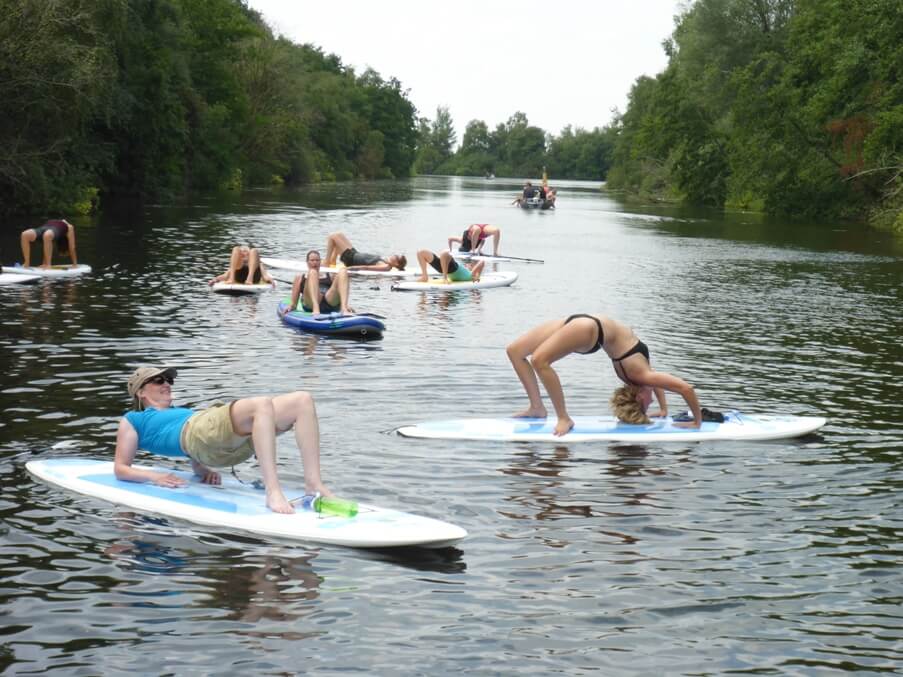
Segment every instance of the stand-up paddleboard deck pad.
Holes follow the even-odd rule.
[[[360,503],[356,517],[327,516],[297,508],[293,515],[277,514],[266,508],[264,491],[223,476],[221,486],[203,485],[193,473],[140,466],[144,469],[171,472],[189,481],[186,486],[177,488],[160,487],[152,484],[121,481],[115,478],[112,462],[69,458],[30,461],[26,465],[27,470],[40,479],[68,490],[139,510],[185,520],[194,523],[237,530],[254,534],[308,542],[366,548],[414,546],[438,548],[454,544],[467,536],[465,529],[442,521]],[[282,486],[286,496],[290,499],[302,496],[303,490]]]
[[[3,268],[3,273],[11,273],[25,275],[37,275],[43,277],[74,277],[92,272],[91,266],[86,264],[68,265],[55,265],[48,268],[34,267],[36,266],[25,267],[18,264],[16,266]]]
[[[517,273],[509,271],[504,272],[484,273],[478,281],[444,282],[441,277],[431,277],[428,282],[409,281],[395,282],[390,289],[400,291],[452,291],[509,286],[518,278]]]
[[[473,419],[456,419],[433,421],[398,428],[395,432],[406,437],[433,439],[498,441],[540,441],[560,443],[587,442],[593,441],[643,443],[648,442],[679,442],[737,440],[768,440],[797,437],[815,431],[827,422],[823,417],[802,417],[786,415],[751,415],[725,411],[725,423],[703,422],[699,429],[677,427],[671,418],[653,419],[650,424],[640,425],[625,424],[610,416],[574,416],[575,426],[567,435],[556,437],[553,433],[557,420],[554,415],[546,419],[525,418]]]
[[[253,295],[262,293],[274,289],[273,285],[267,283],[247,284],[216,282],[211,287],[214,292],[229,295]]]
[[[378,271],[347,268],[339,262],[338,266],[321,266],[320,271],[326,273],[336,273],[342,269],[346,269],[349,275],[359,276],[380,277],[394,278],[415,276],[420,274],[420,272],[409,267],[402,271],[394,268],[388,271]],[[301,261],[289,259],[268,257],[260,257],[263,264],[271,268],[304,273],[308,271],[308,267],[305,261]]]
[[[386,326],[377,318],[366,315],[342,315],[340,313],[316,314],[298,310],[285,313],[290,301],[283,300],[278,304],[277,313],[285,324],[310,333],[339,336],[348,338],[371,339],[381,338]]]

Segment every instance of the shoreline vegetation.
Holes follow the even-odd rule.
[[[608,125],[588,130],[567,126],[556,136],[532,125],[521,111],[493,129],[480,119],[468,122],[459,146],[449,110],[440,106],[433,120],[419,116],[401,82],[369,69],[358,75],[336,55],[274,35],[262,16],[240,0],[124,0],[115,4],[102,0],[12,2],[0,16],[0,175],[0,215],[82,213],[123,200],[171,202],[197,192],[346,180],[404,178],[416,174],[537,177],[545,166],[552,178],[606,181],[606,190],[659,201],[798,217],[854,220],[903,234],[903,85],[898,54],[903,5],[896,0],[695,0],[675,18],[675,32],[663,43],[669,65],[655,77],[640,76],[631,88],[627,108]]]

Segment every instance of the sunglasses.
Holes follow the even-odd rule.
[[[164,382],[170,385],[174,384],[174,379],[170,376],[164,375],[158,375],[152,378],[145,381],[143,385],[151,384],[158,385],[162,385]]]

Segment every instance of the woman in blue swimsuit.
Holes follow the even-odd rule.
[[[653,370],[650,365],[648,348],[628,326],[602,315],[575,314],[565,319],[552,320],[539,325],[518,338],[507,347],[507,354],[529,398],[529,407],[514,416],[545,418],[547,413],[540,394],[538,380],[542,382],[551,400],[558,419],[554,434],[560,436],[570,431],[575,424],[567,412],[563,390],[557,374],[551,367],[552,363],[572,353],[590,354],[602,349],[611,360],[616,374],[626,385],[616,390],[611,402],[617,417],[626,423],[649,423],[649,416],[667,416],[667,407],[664,391],[676,392],[683,397],[694,417],[694,421],[676,425],[698,428],[702,420],[700,406],[693,387],[678,377]],[[661,409],[650,414],[646,414],[654,393]]]

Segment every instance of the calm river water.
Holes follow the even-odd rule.
[[[903,397],[903,246],[885,236],[844,225],[771,223],[751,215],[688,214],[661,207],[624,206],[587,184],[562,182],[557,213],[529,213],[509,205],[519,187],[515,182],[432,178],[400,183],[348,184],[269,192],[77,222],[80,258],[95,267],[88,278],[0,290],[0,509],[2,513],[0,668],[8,674],[500,674],[810,674],[823,671],[894,672],[903,666]],[[128,405],[124,377],[143,362],[177,365],[176,402],[195,406],[227,398],[303,389],[313,391],[321,418],[324,478],[339,495],[452,521],[471,533],[455,550],[372,552],[270,541],[133,512],[37,483],[23,468],[29,459],[57,456],[111,459],[117,419]],[[397,426],[431,418],[511,414],[526,404],[503,347],[539,321],[576,312],[604,312],[631,324],[652,350],[655,365],[695,383],[704,407],[827,416],[830,422],[818,435],[788,442],[624,445],[499,444],[408,440],[386,432]],[[388,316],[385,340],[367,343],[312,337],[284,327],[274,315],[279,294],[237,299],[213,296],[204,281],[224,269],[232,243],[251,242],[266,254],[299,258],[340,229],[364,252],[437,250],[472,221],[501,226],[503,254],[546,259],[544,264],[503,264],[521,275],[515,286],[450,297],[391,292],[386,282],[354,281],[352,306]],[[559,368],[572,414],[602,413],[617,381],[607,361],[597,356],[566,358]],[[280,439],[280,473],[291,482],[302,478],[292,437]],[[0,240],[4,264],[17,260],[17,234],[11,223]],[[239,472],[257,476],[251,461]]]

